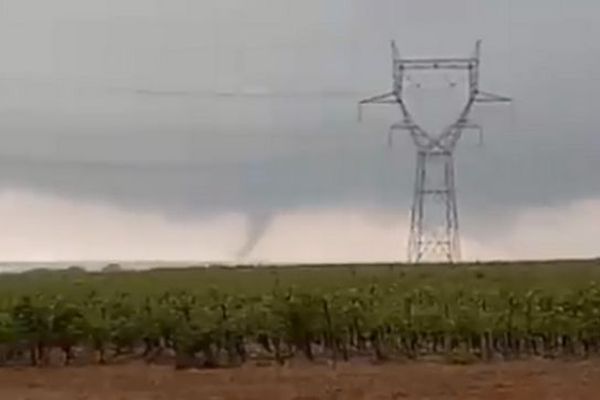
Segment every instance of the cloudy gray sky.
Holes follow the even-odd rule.
[[[410,141],[399,136],[394,149],[386,146],[387,129],[399,116],[394,108],[364,110],[362,122],[357,121],[357,100],[387,90],[391,83],[389,40],[395,38],[403,56],[469,55],[476,39],[484,39],[482,87],[514,97],[513,105],[477,109],[474,118],[485,126],[484,146],[479,147],[476,135],[465,135],[456,155],[463,239],[467,259],[597,256],[600,213],[600,114],[597,100],[600,93],[600,7],[593,0],[510,0],[501,2],[466,0],[301,0],[0,0],[0,216],[11,231],[0,246],[0,260],[94,259],[98,258],[232,260],[246,247],[251,259],[273,261],[328,261],[404,259],[407,214],[411,197],[414,157]]]

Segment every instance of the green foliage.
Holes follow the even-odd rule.
[[[67,364],[89,351],[97,353],[97,362],[108,362],[119,356],[145,357],[149,362],[159,354],[170,354],[178,366],[214,367],[240,364],[251,358],[270,357],[281,363],[290,357],[344,359],[368,357],[381,362],[390,359],[433,357],[450,363],[467,363],[483,360],[536,356],[555,357],[586,357],[600,353],[600,289],[591,279],[598,272],[588,266],[576,264],[568,275],[560,268],[521,266],[438,269],[428,268],[352,267],[353,274],[339,267],[328,269],[293,268],[278,270],[192,270],[110,274],[43,273],[0,277],[0,285],[7,288],[0,297],[0,344],[3,359],[8,362],[23,362],[23,348],[32,364],[49,363],[53,351],[61,351]]]

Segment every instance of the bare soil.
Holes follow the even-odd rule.
[[[600,399],[600,361],[571,362],[538,360],[461,366],[426,363],[388,364],[384,365],[339,364],[335,369],[330,366],[299,363],[285,367],[267,366],[246,366],[236,369],[177,371],[168,366],[153,366],[135,362],[123,365],[58,368],[22,368],[0,369],[0,399],[15,400],[252,400],[319,400],[476,399],[514,399],[518,400],[569,399]]]

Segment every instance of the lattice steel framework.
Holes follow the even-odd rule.
[[[457,144],[465,130],[477,130],[481,132],[482,128],[468,119],[475,103],[489,103],[510,102],[509,98],[479,90],[481,41],[477,41],[474,52],[470,58],[439,58],[409,59],[401,58],[394,42],[392,42],[393,74],[393,88],[390,92],[363,100],[358,104],[398,104],[402,114],[402,121],[392,125],[389,134],[389,143],[392,144],[393,134],[397,131],[407,131],[412,138],[417,151],[413,201],[410,217],[411,221],[408,248],[408,260],[412,263],[432,261],[456,262],[460,260],[461,253],[453,155]],[[466,102],[456,120],[436,135],[428,132],[414,120],[404,97],[403,88],[408,72],[425,70],[442,71],[454,70],[467,72],[468,78],[468,94]],[[438,215],[443,215],[442,221],[432,225],[426,218],[433,210],[425,205],[437,206]]]

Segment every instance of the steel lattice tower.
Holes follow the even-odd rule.
[[[510,102],[509,98],[479,90],[479,78],[481,41],[477,41],[473,56],[465,58],[441,58],[409,59],[401,58],[394,42],[392,42],[393,74],[393,88],[390,92],[363,100],[358,104],[398,104],[402,114],[402,121],[391,126],[389,135],[390,145],[395,130],[409,131],[417,151],[413,200],[410,219],[410,230],[408,248],[408,260],[412,263],[432,261],[456,262],[460,260],[461,252],[454,166],[454,151],[463,131],[475,129],[481,132],[482,128],[468,119],[475,103]],[[437,134],[433,134],[423,129],[413,118],[403,92],[403,87],[407,71],[428,71],[464,71],[468,76],[467,99],[456,120]],[[437,222],[433,216],[436,210],[438,215]]]

